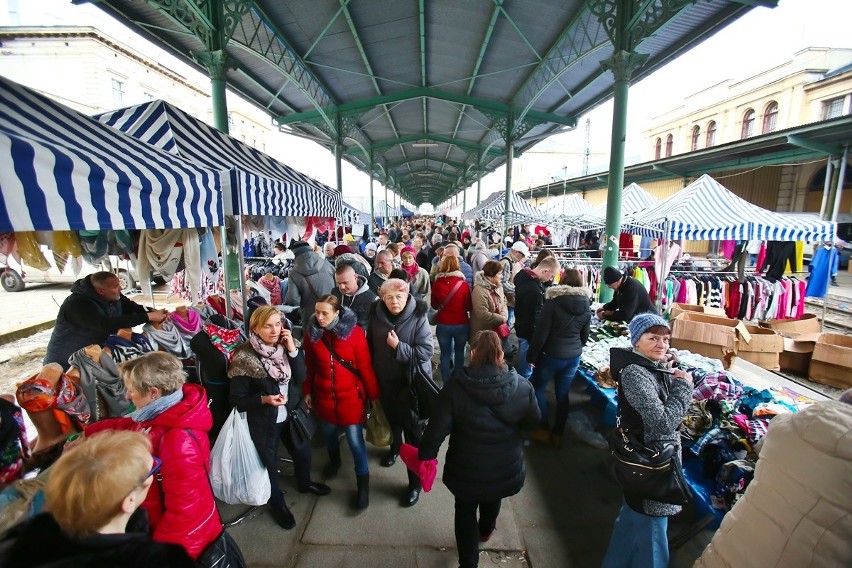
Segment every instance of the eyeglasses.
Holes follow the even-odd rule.
[[[155,475],[160,472],[162,465],[162,460],[156,457],[152,456],[153,461],[153,465],[149,472],[148,472],[143,480],[143,482],[150,477]]]

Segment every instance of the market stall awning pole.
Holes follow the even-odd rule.
[[[511,112],[507,118],[506,162],[506,173],[504,203],[504,232],[507,236],[509,233],[511,209],[511,195],[512,191],[511,187],[512,181],[513,155],[513,145],[510,136],[513,126],[513,122]]]
[[[848,145],[845,145],[843,154],[842,154],[838,177],[838,179],[834,196],[834,204],[831,219],[831,221],[836,222],[842,199],[842,194],[844,183],[847,164],[848,150]]]
[[[368,238],[372,236],[372,231],[375,224],[374,195],[374,168],[373,155],[371,151],[370,158],[370,167],[369,190],[369,200],[370,222],[368,229]]]

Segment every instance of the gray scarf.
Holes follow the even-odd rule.
[[[124,415],[129,409],[131,403],[125,398],[126,391],[124,383],[120,378],[118,369],[112,357],[102,350],[98,362],[95,362],[83,348],[72,354],[69,358],[69,364],[79,369],[81,387],[90,405],[92,422],[108,417],[116,417]],[[98,393],[102,396],[106,404],[106,415],[101,415],[103,410],[98,403]]]
[[[143,329],[154,349],[155,350],[163,350],[179,358],[184,358],[189,355],[189,351],[175,324],[167,319],[162,322],[160,329],[155,328],[152,324],[146,324]]]
[[[177,404],[182,400],[183,396],[182,388],[170,394],[166,395],[154,400],[147,405],[134,411],[129,416],[135,422],[139,423],[149,421]]]
[[[339,323],[340,319],[339,315],[338,315],[326,326],[322,329],[325,331],[331,332],[336,328]]]

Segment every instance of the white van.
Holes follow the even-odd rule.
[[[72,283],[81,278],[98,271],[105,270],[115,273],[121,282],[121,288],[124,293],[136,288],[139,281],[134,265],[131,261],[121,259],[117,256],[110,256],[98,266],[93,266],[80,257],[70,258],[62,271],[57,267],[52,250],[45,245],[39,246],[50,266],[48,270],[42,270],[20,264],[16,260],[0,253],[0,283],[6,292],[19,292],[25,290],[27,283]]]

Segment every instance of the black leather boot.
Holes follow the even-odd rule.
[[[355,508],[361,510],[366,509],[369,505],[369,473],[362,475],[356,475],[357,485],[357,494]]]
[[[400,504],[404,507],[410,507],[414,505],[419,501],[422,485],[419,477],[411,471],[408,470],[409,485],[407,493],[403,497]]]
[[[290,530],[296,526],[296,522],[292,513],[285,504],[282,508],[271,508],[270,510],[273,518],[280,527],[286,530]]]
[[[337,476],[337,474],[341,466],[341,458],[339,446],[336,451],[329,450],[329,456],[330,460],[324,469],[324,475],[326,479],[331,479]]]

